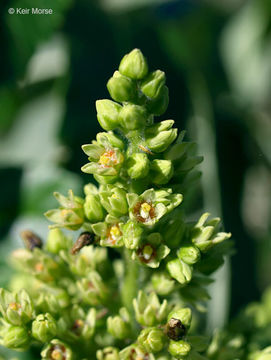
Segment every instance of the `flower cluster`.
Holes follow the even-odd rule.
[[[198,179],[198,172],[194,169],[203,159],[196,154],[195,144],[183,141],[184,131],[178,136],[173,120],[154,121],[154,117],[163,115],[167,108],[169,99],[165,73],[159,70],[149,72],[147,62],[140,50],[135,49],[122,59],[118,69],[108,81],[107,88],[113,100],[103,99],[96,102],[97,118],[105,132],[98,133],[95,141],[81,146],[89,161],[81,168],[83,172],[93,175],[98,185],[90,183],[84,187],[84,197],[78,197],[70,190],[67,197],[55,192],[59,208],[48,211],[45,215],[52,223],[46,243],[30,231],[23,231],[22,236],[26,248],[14,251],[12,258],[13,264],[20,270],[11,283],[12,293],[1,289],[0,296],[1,325],[0,332],[1,343],[11,349],[24,350],[33,345],[41,347],[41,358],[53,360],[87,360],[96,358],[100,360],[146,360],[161,359],[206,360],[206,348],[211,355],[215,345],[208,346],[208,339],[196,335],[192,320],[192,311],[203,310],[203,304],[209,297],[206,286],[210,281],[208,276],[223,263],[223,257],[230,250],[229,234],[221,231],[221,224],[218,218],[207,220],[209,214],[203,214],[197,222],[187,222],[182,203],[194,180]],[[73,231],[82,230],[75,242],[67,235],[66,230]],[[18,291],[18,283],[27,290]]]

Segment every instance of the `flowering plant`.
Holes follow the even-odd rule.
[[[55,360],[84,360],[96,358],[100,360],[166,360],[172,359],[195,360],[271,359],[271,351],[268,347],[262,350],[257,340],[251,336],[255,328],[262,329],[268,327],[268,319],[262,317],[262,312],[271,314],[270,305],[270,293],[266,293],[263,303],[250,307],[236,320],[247,331],[243,334],[235,327],[216,332],[212,338],[199,334],[198,320],[209,297],[206,287],[210,282],[210,275],[223,264],[223,258],[231,248],[230,233],[222,232],[220,218],[209,219],[209,214],[205,213],[196,221],[187,221],[182,204],[198,172],[195,168],[203,159],[195,155],[195,144],[183,141],[184,133],[177,134],[173,119],[154,123],[154,116],[164,114],[168,104],[168,89],[165,84],[165,73],[159,70],[149,72],[147,62],[140,50],[135,49],[122,59],[119,68],[108,81],[107,88],[113,100],[97,100],[96,105],[98,122],[106,132],[100,132],[92,143],[81,146],[88,159],[81,171],[93,175],[98,185],[89,184],[84,187],[84,197],[75,196],[71,189],[67,197],[55,192],[60,207],[45,214],[52,223],[45,245],[38,236],[28,230],[21,233],[26,249],[16,250],[12,255],[13,265],[28,275],[24,277],[18,273],[24,289],[13,292],[1,289],[0,294],[1,325],[0,330],[1,345],[23,352],[31,346],[40,348],[41,359]],[[63,229],[82,232],[74,243]],[[114,248],[115,256],[110,261],[110,248]]]

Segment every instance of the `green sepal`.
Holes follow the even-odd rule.
[[[104,99],[102,100],[97,100],[96,102],[97,118],[102,128],[108,131],[117,128],[119,125],[119,113],[122,107],[118,104],[110,100]]]
[[[127,77],[122,75],[119,71],[115,71],[113,75],[113,77],[111,77],[107,83],[107,88],[110,94],[110,95],[113,99],[114,100],[118,102],[129,102],[127,101],[133,102],[135,101],[137,97],[137,93],[136,84],[134,81]]]
[[[147,62],[141,51],[138,49],[134,49],[129,53],[124,56],[120,63],[119,68],[120,73],[126,76],[137,80],[142,79],[147,75],[148,71],[148,67]]]

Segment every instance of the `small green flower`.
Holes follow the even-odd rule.
[[[44,313],[48,312],[56,317],[60,313],[70,305],[70,298],[66,290],[62,288],[45,285],[43,284],[38,287],[38,292],[39,292],[38,296],[35,300],[35,306],[39,311]]]
[[[176,139],[177,135],[177,129],[172,129],[173,124],[174,126],[174,121],[172,120],[166,120],[150,126],[146,128],[145,133],[146,143],[149,149],[155,153],[159,153],[165,151],[174,140]]]
[[[127,77],[122,75],[119,71],[115,71],[113,75],[109,80],[107,84],[107,88],[111,96],[115,101],[122,102],[134,101],[137,97],[137,91],[136,84],[134,81]]]
[[[107,347],[102,350],[98,350],[96,354],[97,359],[100,360],[120,360],[119,355],[119,350],[113,347]]]
[[[160,351],[163,349],[165,340],[165,336],[162,330],[155,327],[150,327],[142,330],[138,338],[138,342],[140,346],[145,351],[149,353],[155,353]]]
[[[142,239],[142,235],[144,231],[142,227],[136,222],[131,220],[130,219],[127,223],[123,224],[120,225],[120,229],[123,235],[123,239],[125,247],[129,249],[137,249]]]
[[[41,354],[41,358],[45,360],[72,360],[75,358],[74,357],[70,348],[63,342],[57,339],[53,339],[42,351]]]
[[[3,338],[3,345],[8,348],[16,350],[25,350],[29,347],[31,338],[29,333],[27,329],[23,327],[19,326],[11,326],[7,328],[6,327]]]
[[[184,245],[186,246],[183,246],[178,250],[177,255],[179,259],[189,265],[192,265],[198,262],[200,258],[200,252],[198,248],[194,246],[188,245]]]
[[[140,87],[142,92],[149,98],[153,99],[157,99],[159,96],[161,92],[162,87],[165,85],[166,78],[164,72],[160,70],[156,70],[148,75],[142,82]]]
[[[134,260],[138,259],[137,260],[147,266],[152,268],[156,268],[159,267],[161,260],[163,259],[169,254],[170,250],[166,245],[162,244],[162,238],[160,234],[158,233],[153,233],[149,235],[148,235],[146,239],[143,243],[137,250],[132,253],[132,259]]]
[[[119,315],[113,317],[111,316],[107,318],[107,329],[109,333],[113,336],[118,339],[128,339],[131,333],[131,329],[130,320],[131,322],[130,316],[126,308],[122,307],[124,308],[120,308]]]
[[[173,356],[178,359],[186,359],[191,350],[191,345],[187,342],[183,340],[177,341],[175,341],[171,340],[169,344],[168,350],[172,356]]]
[[[60,254],[61,258],[65,261],[69,268],[72,273],[81,276],[85,276],[90,272],[88,271],[97,270],[105,265],[104,264],[108,262],[106,249],[97,246],[89,245],[84,247],[77,253],[63,252]]]
[[[103,206],[107,211],[110,214],[117,217],[125,215],[128,213],[128,206],[126,198],[126,191],[122,188],[117,186],[111,185],[101,185],[99,195],[100,196],[100,200]]]
[[[121,140],[111,133],[110,139],[103,133],[97,134],[97,141],[92,141],[92,144],[87,144],[82,146],[83,151],[88,155],[88,159],[90,162],[83,166],[81,169],[84,173],[106,176],[118,176],[121,167],[124,160],[124,156],[121,150],[124,145]]]
[[[88,273],[87,277],[81,279],[76,282],[78,292],[77,295],[84,303],[92,306],[96,306],[103,303],[107,298],[108,296],[108,289],[98,272],[94,271],[92,271]]]
[[[151,280],[152,281],[152,285],[155,291],[158,295],[168,295],[174,289],[175,281],[165,273],[154,273]]]
[[[145,58],[142,53],[139,49],[134,49],[129,53],[122,58],[119,68],[120,73],[135,80],[142,79],[147,75],[148,71],[148,66]]]
[[[39,314],[35,319],[32,324],[32,336],[36,339],[43,343],[47,342],[53,338],[56,335],[57,331],[57,325],[55,319],[51,316],[50,312],[45,314]]]
[[[87,314],[79,305],[73,305],[73,307],[61,317],[58,321],[58,331],[62,338],[64,338],[68,341],[74,342],[80,339],[84,341],[89,341],[93,336],[95,331],[96,321],[96,309],[92,308],[88,309]]]
[[[186,284],[191,281],[193,268],[189,265],[183,261],[178,258],[171,260],[167,263],[167,269],[170,275],[175,279],[182,285]]]
[[[97,100],[96,102],[97,118],[102,128],[107,131],[112,130],[118,127],[119,125],[119,113],[122,107],[118,104],[110,100],[104,99],[102,100]]]
[[[173,174],[173,166],[171,161],[167,160],[156,159],[151,162],[151,176],[152,182],[158,185],[163,185],[169,182]]]
[[[32,301],[30,297],[27,292],[23,289],[16,293],[12,293],[2,288],[0,290],[0,311],[4,319],[9,323],[13,325],[22,325],[30,322],[34,314],[34,310]]]
[[[95,223],[103,220],[105,216],[105,212],[101,204],[99,196],[100,195],[88,194],[85,199],[84,206],[84,210],[86,218],[92,223]]]
[[[99,241],[101,246],[117,247],[121,247],[123,246],[123,242],[122,223],[118,220],[120,219],[111,215],[107,215],[107,216],[104,222],[97,223],[92,225],[93,232],[100,238]]]
[[[164,321],[167,316],[169,311],[168,309],[168,305],[165,299],[161,305],[156,294],[152,292],[148,295],[140,290],[136,299],[133,300],[133,305],[137,322],[144,326],[152,326],[160,324]]]
[[[142,153],[135,153],[131,155],[130,155],[127,160],[127,171],[129,176],[133,179],[140,179],[145,177],[149,174],[150,163],[146,154]]]
[[[72,240],[66,236],[64,234],[60,229],[56,228],[50,230],[47,239],[46,246],[46,250],[53,254],[57,254],[62,250],[67,250],[71,248],[72,244]]]
[[[119,114],[119,117],[120,123],[123,129],[130,131],[131,130],[135,130],[146,126],[150,121],[150,115],[149,113],[144,106],[137,105],[133,104],[125,104],[122,108]]]
[[[153,354],[151,353],[147,353],[143,350],[137,344],[133,344],[129,346],[120,351],[119,355],[119,359],[122,360],[155,360],[155,358]]]
[[[62,269],[60,264],[50,255],[38,248],[35,248],[32,252],[28,250],[22,249],[15,250],[12,254],[12,260],[15,266],[22,270],[31,274],[41,281],[48,282],[53,282],[54,278],[62,275]]]
[[[47,211],[45,215],[49,220],[55,223],[54,225],[50,225],[50,228],[64,227],[70,230],[75,230],[79,229],[82,225],[84,221],[83,199],[73,195],[72,189],[68,191],[68,197],[64,197],[61,193],[55,192],[54,195],[59,203],[60,205],[59,209],[55,209]]]
[[[167,189],[155,191],[154,189],[147,189],[143,194],[139,195],[131,193],[127,194],[127,198],[129,206],[129,211],[130,219],[138,222],[146,226],[152,226],[163,216],[167,213],[172,210],[180,204],[182,200],[182,194],[172,194],[171,189]]]
[[[220,218],[214,218],[208,221],[207,220],[210,214],[208,213],[204,213],[199,220],[192,230],[192,241],[195,245],[197,247],[204,253],[217,244],[226,240],[231,237],[231,233],[219,232],[220,222]]]
[[[154,99],[148,99],[146,106],[149,112],[155,115],[162,115],[167,109],[169,102],[169,91],[167,86],[163,86],[160,91],[158,97]]]

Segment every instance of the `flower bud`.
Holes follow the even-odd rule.
[[[118,349],[117,349],[113,347],[107,347],[102,350],[98,350],[96,354],[97,360],[119,360],[119,353]]]
[[[27,330],[23,327],[19,326],[10,326],[5,332],[3,338],[3,345],[8,348],[18,350],[24,350],[29,346],[30,342],[30,335]]]
[[[83,201],[84,200],[74,195],[72,190],[69,190],[67,198],[58,192],[53,193],[56,198],[60,205],[59,209],[55,209],[47,211],[44,215],[50,220],[56,224],[50,226],[50,228],[64,227],[70,230],[78,230],[82,225],[84,221]]]
[[[150,150],[154,152],[161,152],[165,151],[172,142],[176,139],[177,135],[177,129],[172,129],[174,122],[173,120],[167,120],[160,123],[153,125],[146,130],[145,133],[146,139],[146,143]]]
[[[127,77],[119,73],[119,71],[115,71],[114,75],[109,80],[107,84],[107,88],[112,98],[116,101],[120,102],[124,102],[133,101],[136,97],[136,85],[134,81]]]
[[[51,229],[49,232],[46,244],[46,250],[54,254],[58,254],[61,250],[65,250],[70,248],[72,244],[72,241],[64,235],[64,234],[60,229],[56,228],[57,229]]]
[[[156,70],[148,75],[142,82],[141,85],[141,91],[148,97],[152,99],[156,99],[160,94],[162,88],[165,84],[165,80],[166,80],[164,71]]]
[[[125,146],[125,145],[121,138],[113,133],[112,131],[107,131],[109,132],[101,132],[96,135],[97,143],[107,149],[108,148],[112,148],[110,147],[117,148],[123,150]],[[96,188],[95,185],[91,184],[93,186]]]
[[[150,113],[158,116],[162,115],[167,109],[169,102],[169,92],[167,86],[163,86],[161,89],[157,98],[149,101],[146,105],[147,108]]]
[[[194,227],[192,231],[192,241],[200,251],[205,252],[217,244],[231,237],[231,233],[218,232],[220,224],[220,218],[216,218],[206,221],[210,214],[205,212],[200,218],[196,225]]]
[[[86,216],[89,221],[93,223],[101,221],[104,219],[105,214],[104,210],[102,206],[98,195],[90,194],[86,196],[84,204],[84,211]]]
[[[80,280],[78,280],[76,284],[78,289],[79,295],[82,299],[83,303],[87,304],[88,305],[96,306],[104,302],[108,295],[108,289],[98,272],[94,271],[90,271],[87,277]]]
[[[120,64],[119,69],[120,73],[126,76],[137,80],[142,79],[147,75],[148,71],[148,66],[145,58],[142,53],[139,49],[135,49],[123,57]]]
[[[39,341],[44,343],[47,342],[55,336],[57,332],[57,325],[55,319],[48,313],[44,314],[39,314],[33,322],[32,325],[32,336]]]
[[[175,279],[182,285],[187,283],[190,282],[190,281],[192,277],[192,267],[189,265],[178,259],[176,259],[169,261],[167,264],[167,269],[170,275]]]
[[[163,185],[169,182],[173,174],[173,166],[171,161],[167,160],[164,160],[156,159],[152,161],[151,166],[151,176],[152,182],[159,185]]]
[[[38,236],[34,233],[33,232],[28,230],[25,230],[21,232],[20,235],[23,241],[24,241],[25,247],[31,251],[33,251],[34,248],[39,247],[37,248],[42,248],[42,241],[39,236]]]
[[[155,291],[158,295],[168,295],[174,288],[174,284],[175,282],[170,277],[163,273],[155,273],[152,277],[151,282],[152,280],[152,285]]]
[[[121,226],[121,231],[122,229],[124,243],[126,248],[131,249],[137,249],[141,241],[142,237],[143,231],[142,227],[137,224],[136,222],[132,221],[128,221],[127,223]]]
[[[15,294],[3,289],[0,289],[0,310],[4,319],[8,322],[13,325],[22,325],[27,323],[31,320],[33,313],[33,305],[31,300],[27,292],[23,289],[16,293]]]
[[[102,100],[97,100],[96,102],[97,118],[102,128],[107,131],[112,130],[118,127],[119,125],[119,113],[121,109],[121,105],[118,104],[110,100],[104,99]]]
[[[73,360],[74,358],[71,349],[64,343],[57,339],[54,339],[45,347],[41,353],[41,358],[45,360]]]
[[[147,176],[149,171],[149,162],[148,157],[146,154],[140,153],[135,153],[128,157],[127,164],[128,175],[133,179],[139,179],[143,178]]]
[[[182,246],[177,253],[178,258],[184,262],[189,265],[192,265],[199,261],[200,257],[200,252],[198,248],[194,246],[190,246],[186,245],[188,246]]]
[[[176,357],[178,359],[182,359],[186,357],[189,353],[191,349],[191,345],[187,342],[182,340],[178,341],[175,341],[171,340],[169,344],[168,350],[172,356]]]
[[[121,308],[120,311],[120,315],[112,317],[112,316],[108,317],[107,322],[107,328],[108,332],[116,338],[119,339],[126,339],[129,337],[130,333],[130,323],[129,325],[130,318],[129,314],[126,308]]]
[[[101,203],[108,213],[114,216],[118,217],[124,215],[128,212],[128,206],[126,198],[126,191],[120,187],[115,186],[111,185],[106,185],[101,187],[100,194],[100,199]]]
[[[126,130],[134,130],[146,126],[147,122],[149,118],[149,114],[145,108],[145,107],[138,105],[130,104],[128,104],[123,106],[119,114],[119,118],[121,126]]]
[[[133,344],[129,346],[120,351],[119,356],[120,360],[155,360],[154,355],[150,353],[146,353],[138,344]]]
[[[138,338],[138,342],[141,347],[142,347],[144,351],[152,353],[155,353],[160,351],[163,349],[165,338],[164,334],[162,330],[154,327],[150,327],[152,328],[146,328],[142,330]]]
[[[168,305],[165,299],[161,305],[156,294],[153,292],[148,295],[140,290],[136,299],[133,300],[133,305],[136,317],[137,322],[144,326],[153,326],[162,322],[166,317],[168,313]]]

